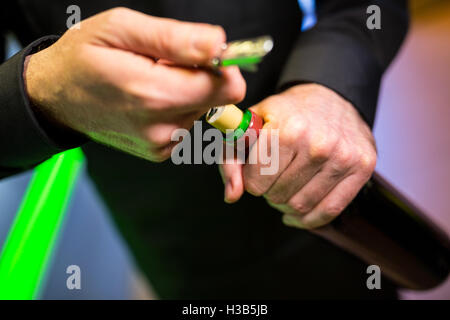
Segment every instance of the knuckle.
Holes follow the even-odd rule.
[[[334,148],[334,143],[329,142],[325,137],[321,137],[317,138],[317,137],[311,140],[309,144],[309,155],[312,160],[315,161],[321,162],[329,159]]]
[[[155,88],[149,88],[137,82],[128,81],[128,82],[113,83],[121,96],[125,97],[125,109],[128,105],[134,109],[140,109],[144,110],[143,116],[147,116],[150,118],[154,117],[156,113],[161,113],[166,111],[174,105],[173,97],[163,93]]]
[[[167,112],[168,110],[178,106],[184,106],[184,101],[180,97],[162,89],[158,86],[147,86],[139,84],[133,87],[129,86],[125,89],[128,94],[136,101],[144,105],[146,109],[150,112],[161,112],[159,113]]]
[[[331,204],[327,206],[326,205],[325,209],[322,214],[324,219],[327,220],[333,219],[340,215],[345,208],[345,207],[339,204]]]
[[[145,94],[139,94],[138,92],[138,94],[134,96],[136,100],[143,104],[148,112],[150,117],[151,116],[155,114],[162,114],[172,107],[173,106],[173,102],[168,98],[160,96],[156,97],[150,94],[151,93]]]
[[[336,154],[334,168],[336,174],[338,174],[342,173],[346,171],[352,167],[354,163],[354,153],[352,149],[348,147],[341,147]]]
[[[152,148],[157,148],[155,149],[167,147],[171,142],[172,130],[165,129],[158,126],[153,126],[155,127],[150,127],[147,131],[146,136],[147,140],[151,147]]]
[[[178,28],[172,26],[168,26],[168,27],[160,29],[158,34],[156,36],[157,41],[154,41],[154,45],[156,46],[158,51],[162,52],[166,52],[170,55],[172,55],[173,54],[172,49],[173,45],[172,44],[177,42],[176,38],[177,38],[178,33],[180,32]],[[187,49],[190,53],[191,47],[191,46],[190,45]]]
[[[244,181],[244,186],[246,191],[251,194],[255,196],[262,196],[264,193],[264,191],[258,182],[252,179],[248,179]]]
[[[305,122],[306,121],[304,121],[298,117],[293,117],[288,120],[288,123],[284,126],[285,130],[282,131],[282,135],[280,135],[280,143],[288,145],[290,145],[298,143],[301,138],[306,134],[307,130],[307,126]]]
[[[370,178],[370,177],[374,171],[377,163],[377,157],[376,153],[372,151],[367,151],[369,152],[363,152],[359,155],[359,159],[358,160],[360,172],[366,176],[366,178]]]
[[[313,208],[312,206],[304,202],[296,201],[290,201],[288,204],[294,211],[300,214],[304,215],[310,212]]]
[[[113,84],[117,90],[126,95],[130,100],[134,102],[136,101],[140,102],[144,102],[146,99],[147,92],[143,90],[142,89],[136,82],[130,81],[122,81],[118,79],[113,82]]]
[[[90,58],[92,54],[91,53],[91,49],[89,45],[85,43],[80,43],[73,47],[73,55],[71,56],[72,62],[78,69],[77,71],[81,71],[93,73],[96,73],[104,71],[100,66],[95,60]],[[84,66],[84,69],[79,69]]]
[[[375,153],[374,152],[370,152],[366,154],[365,154],[361,157],[361,161],[362,167],[371,173],[374,171],[377,163],[377,157]]]
[[[177,104],[169,98],[165,98],[161,97],[156,98],[153,96],[139,96],[137,99],[145,106],[149,114],[149,116],[153,116],[153,118],[155,114],[162,114],[172,108]]]
[[[125,19],[129,16],[132,11],[131,9],[124,7],[116,7],[111,9],[106,12],[107,20],[110,24],[114,25],[119,24]]]
[[[266,198],[269,202],[274,204],[276,205],[280,205],[285,204],[287,200],[286,200],[284,196],[280,195],[278,195],[270,194],[266,196]]]

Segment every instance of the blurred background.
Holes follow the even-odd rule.
[[[408,37],[400,53],[384,77],[375,127],[375,131],[379,152],[377,171],[422,209],[450,235],[450,41],[450,0],[412,0],[411,4],[412,22]],[[141,299],[154,298],[151,288],[136,269],[123,241],[112,224],[108,214],[85,172],[83,172],[72,199],[41,295],[42,299]],[[22,174],[0,181],[0,245],[4,242],[30,178],[30,171]],[[425,292],[401,291],[402,299],[450,299],[450,280],[437,288]],[[68,290],[66,286],[66,267],[74,264],[80,266],[82,274],[82,290]],[[302,9],[308,14],[304,27],[310,27],[314,22],[314,0],[300,1]],[[11,36],[8,51],[10,55],[20,49],[18,45]]]

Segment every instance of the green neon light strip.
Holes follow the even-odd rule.
[[[33,299],[37,298],[47,266],[57,238],[74,185],[83,163],[83,152],[79,149],[73,149],[55,156],[37,167],[28,188],[14,222],[3,247],[0,258],[0,299]]]

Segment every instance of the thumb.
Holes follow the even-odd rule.
[[[228,163],[220,164],[219,168],[225,187],[224,197],[224,201],[228,203],[235,203],[240,199],[244,192],[243,176],[243,172],[242,167],[243,165],[237,162],[232,162]]]
[[[103,32],[99,34],[106,43],[120,49],[132,51],[139,54],[156,58],[162,58],[183,65],[209,65],[212,59],[220,55],[222,50],[222,46],[226,41],[226,36],[224,31],[221,27],[202,23],[195,23],[178,21],[173,19],[154,17],[130,9],[122,8],[116,8],[103,13],[108,17],[106,24],[112,25],[108,32]]]

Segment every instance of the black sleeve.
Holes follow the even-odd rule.
[[[54,43],[59,38],[55,36],[47,36],[34,41],[10,59],[0,65],[0,179],[33,167],[49,158],[53,155],[84,143],[86,139],[49,123],[40,115],[36,111],[31,104],[26,93],[23,76],[25,58],[29,55],[44,49]],[[23,22],[24,16],[17,1],[9,0],[2,4],[0,10],[0,64],[5,58],[5,36],[7,32],[17,32],[21,36],[21,40],[29,42],[27,34],[31,33]]]
[[[379,89],[382,75],[396,54],[406,34],[408,27],[408,12],[406,0],[316,0],[317,23],[314,27],[300,35],[282,74],[280,81],[280,88],[297,83],[316,83],[321,84],[334,90],[353,104],[369,124],[373,126]],[[369,5],[377,5],[381,10],[381,29],[369,30],[365,23],[370,15],[366,12]]]
[[[0,178],[29,168],[47,159],[51,156],[67,148],[57,145],[47,134],[40,125],[30,105],[30,102],[25,92],[23,76],[24,62],[26,56],[47,46],[54,42],[57,37],[49,36],[40,39],[29,45],[0,66]]]

